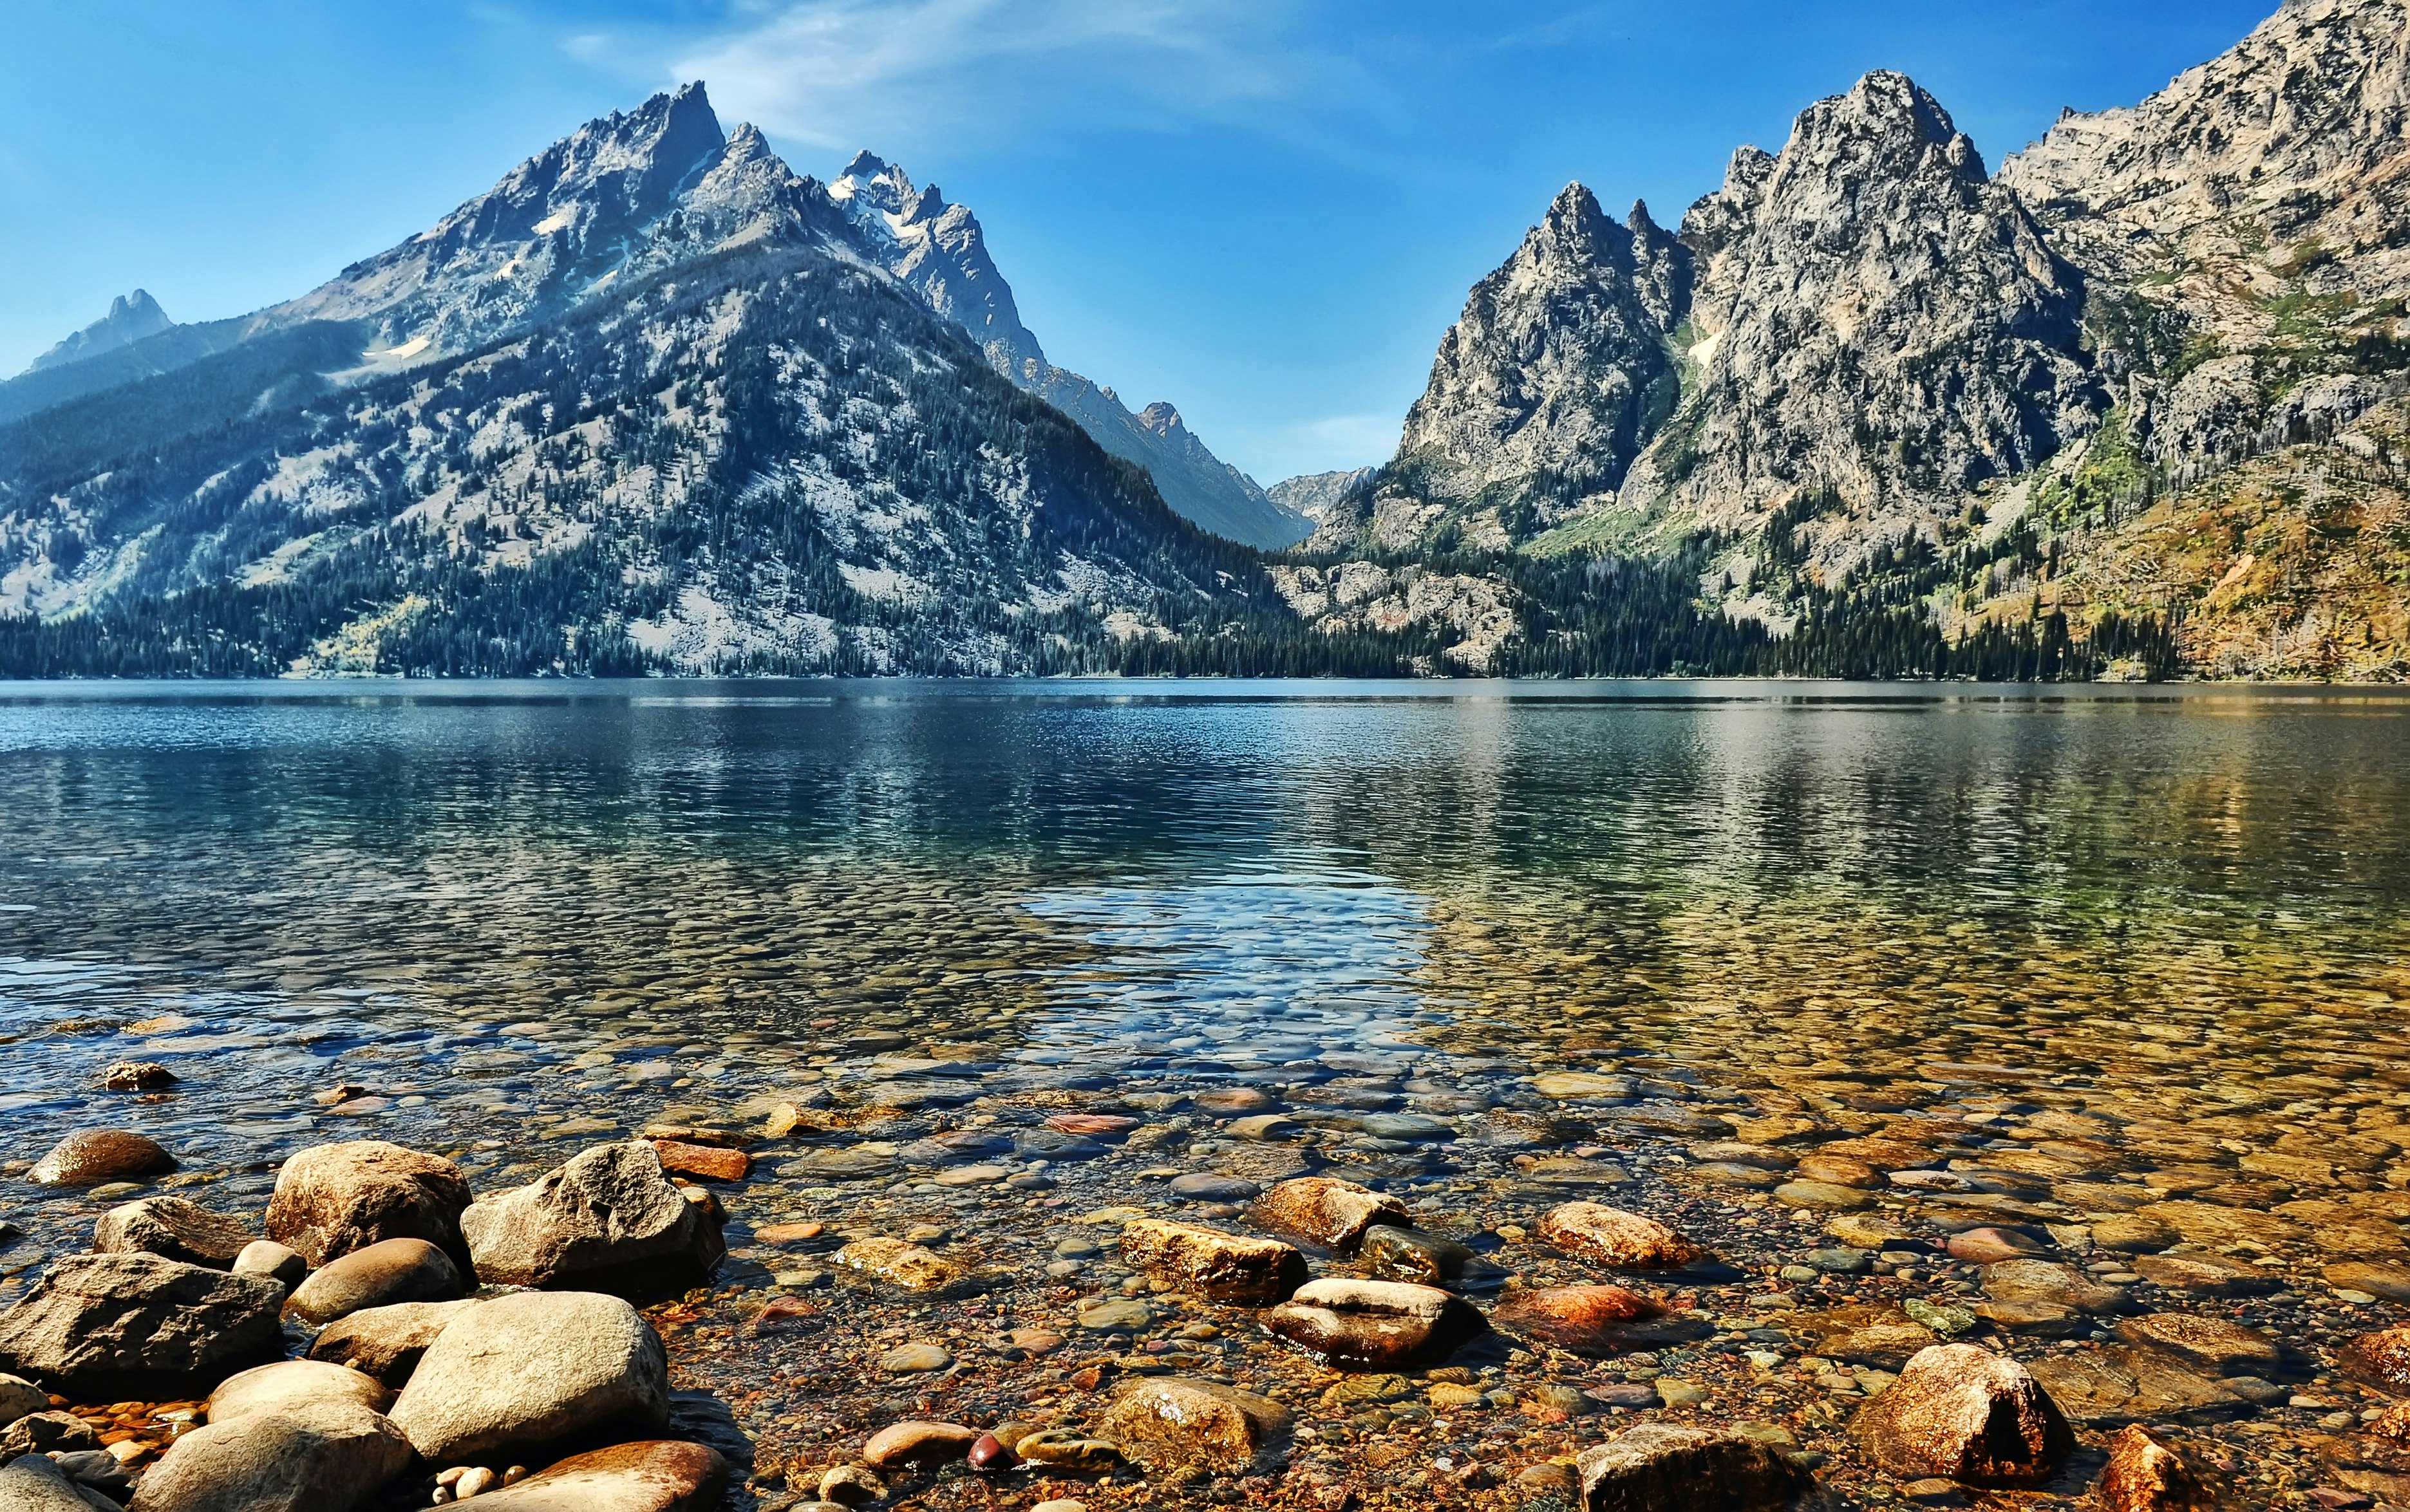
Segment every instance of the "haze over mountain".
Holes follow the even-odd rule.
[[[1258,487],[1214,458],[1165,404],[1131,413],[1111,391],[1047,362],[968,209],[866,152],[830,186],[793,174],[748,127],[723,137],[698,85],[582,128],[424,233],[254,317],[163,330],[1,386],[0,465],[0,608],[41,615],[8,653],[55,668],[852,670],[1218,669],[2399,677],[2410,673],[2410,534],[2405,534],[2405,0],[2292,0],[2236,48],[2135,108],[2069,119],[1994,174],[1938,99],[1885,70],[1805,109],[1777,151],[1746,145],[1669,234],[1642,205],[1617,221],[1576,181],[1464,303],[1386,467]],[[1235,539],[1279,545],[1313,526],[1301,554],[1271,561],[1195,531],[1163,503]]]

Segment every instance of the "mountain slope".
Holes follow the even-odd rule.
[[[232,347],[0,428],[0,611],[40,614],[7,638],[24,671],[75,667],[157,671],[1036,671],[1111,665],[1135,643],[1210,636],[1284,612],[1255,558],[1171,515],[1146,479],[1000,376],[961,333],[877,264],[826,195],[785,169],[748,127],[721,139],[700,89],[588,124],[422,235],[251,321]]]
[[[175,324],[147,292],[138,288],[129,295],[117,297],[101,319],[63,339],[32,360],[26,371],[35,373],[76,364],[123,348],[171,328]]]
[[[1227,539],[1268,549],[1295,544],[1312,525],[1271,501],[1255,481],[1213,455],[1168,404],[1158,402],[1133,415],[1113,391],[1048,361],[1035,335],[1023,324],[1012,294],[987,249],[981,225],[968,207],[948,202],[935,184],[919,190],[903,168],[863,151],[829,186],[829,193],[893,273],[919,293],[935,311],[962,326],[1006,376],[1070,416],[1106,450],[1148,470],[1173,511]]]

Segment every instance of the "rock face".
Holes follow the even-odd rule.
[[[1412,1221],[1402,1204],[1395,1199],[1338,1178],[1310,1176],[1281,1182],[1266,1192],[1248,1215],[1253,1222],[1341,1254],[1351,1253],[1358,1246],[1366,1230],[1377,1224],[1411,1229]]]
[[[651,1145],[637,1141],[591,1148],[529,1186],[485,1198],[462,1213],[461,1223],[479,1279],[488,1284],[600,1290],[647,1298],[701,1284],[725,1251],[717,1226],[670,1183]]]
[[[127,295],[115,297],[103,318],[61,340],[30,362],[27,371],[38,371],[80,362],[123,348],[168,329],[174,323],[148,292],[138,288]]]
[[[1287,1448],[1292,1426],[1288,1410],[1268,1398],[1216,1383],[1169,1376],[1130,1381],[1115,1390],[1098,1433],[1120,1447],[1125,1457],[1152,1472],[1195,1468],[1220,1475],[1267,1474],[1276,1467]]]
[[[168,1400],[182,1391],[205,1388],[278,1350],[281,1342],[278,1317],[283,1295],[276,1283],[184,1264],[146,1254],[70,1256],[55,1263],[35,1289],[0,1315],[0,1366],[82,1400]]]
[[[214,1512],[215,1508],[274,1509],[283,1512],[347,1512],[371,1497],[411,1462],[412,1447],[390,1420],[362,1406],[341,1403],[293,1405],[248,1413],[184,1434],[142,1478],[132,1512]]]
[[[2205,1487],[2179,1454],[2139,1425],[2126,1427],[2111,1441],[2109,1461],[2094,1488],[2094,1501],[2106,1512],[2205,1512],[2213,1504]]]
[[[450,1323],[425,1354],[392,1410],[392,1418],[423,1458],[448,1464],[504,1449],[542,1445],[605,1424],[658,1433],[668,1421],[666,1356],[655,1332],[625,1301],[595,1292],[516,1293],[483,1302]]]
[[[177,1197],[157,1197],[114,1207],[95,1223],[94,1249],[102,1253],[141,1252],[220,1270],[227,1270],[254,1238],[239,1221]]]
[[[1694,1245],[1653,1219],[1597,1203],[1577,1202],[1562,1204],[1545,1215],[1540,1223],[1540,1237],[1570,1255],[1611,1269],[1632,1271],[1680,1269],[1698,1260],[1704,1253]]]
[[[465,1178],[450,1161],[384,1142],[365,1141],[307,1148],[285,1160],[266,1218],[269,1237],[292,1248],[314,1266],[390,1239],[414,1238],[437,1246],[462,1265],[469,1261],[458,1221],[472,1196]]]
[[[228,1378],[211,1393],[205,1407],[207,1421],[225,1422],[248,1413],[327,1404],[358,1406],[381,1414],[393,1404],[393,1392],[377,1380],[356,1370],[321,1361],[304,1360],[278,1361],[245,1371]]]
[[[651,1440],[624,1444],[564,1459],[517,1485],[482,1493],[475,1500],[494,1512],[712,1512],[720,1505],[733,1475],[726,1458],[704,1445],[671,1440]]]
[[[1487,1327],[1480,1314],[1466,1303],[1438,1289],[1396,1282],[1358,1281],[1335,1278],[1311,1282],[1298,1289],[1290,1301],[1261,1315],[1264,1328],[1339,1368],[1382,1370],[1437,1363]]]
[[[1274,1241],[1236,1236],[1203,1227],[1141,1218],[1125,1226],[1120,1242],[1121,1255],[1128,1264],[1218,1302],[1267,1304],[1287,1297],[1308,1279],[1304,1257],[1290,1246]]]
[[[2073,1435],[2055,1404],[2022,1364],[1971,1345],[1940,1345],[1926,1348],[1910,1360],[1895,1383],[1859,1412],[1851,1429],[1882,1465],[1906,1478],[1939,1476],[1977,1485],[2018,1486],[2037,1484],[2053,1475],[2073,1448]]]
[[[1627,225],[1608,218],[1588,188],[1567,185],[1508,262],[1474,287],[1458,323],[1443,338],[1425,392],[1407,416],[1399,454],[1379,488],[1350,511],[1328,511],[1313,540],[1317,550],[1364,543],[1391,550],[1415,546],[1444,521],[1472,544],[1497,548],[1520,540],[1587,497],[1612,491],[1680,396],[1680,372],[1666,341],[1691,302],[1691,254],[1635,204]]]
[[[1631,1431],[1584,1452],[1576,1462],[1584,1512],[1682,1512],[1712,1506],[1721,1512],[1782,1512],[1812,1486],[1811,1476],[1764,1445],[1733,1433],[1668,1424],[1652,1424]]]
[[[63,1139],[28,1172],[28,1179],[42,1186],[90,1187],[137,1178],[174,1169],[176,1163],[167,1151],[147,1136],[123,1130],[80,1130]]]
[[[460,1274],[442,1249],[420,1239],[393,1239],[345,1254],[314,1273],[291,1295],[287,1311],[306,1323],[319,1327],[362,1310],[412,1303],[439,1303],[459,1299],[463,1289]]]
[[[367,1375],[396,1390],[406,1384],[428,1347],[450,1323],[479,1304],[472,1300],[450,1302],[400,1303],[355,1311],[322,1331],[312,1344],[309,1359],[345,1366]]]

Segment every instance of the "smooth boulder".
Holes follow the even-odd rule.
[[[0,1466],[0,1508],[7,1512],[98,1512],[99,1499],[81,1491],[55,1462],[41,1454],[24,1454]]]
[[[1811,1487],[1810,1476],[1763,1443],[1732,1432],[1667,1424],[1648,1424],[1583,1452],[1576,1462],[1583,1512],[1782,1512]]]
[[[272,1279],[282,1287],[287,1297],[309,1276],[309,1266],[306,1260],[289,1247],[270,1240],[257,1240],[246,1246],[237,1256],[230,1266],[234,1274]]]
[[[38,1185],[83,1188],[133,1179],[174,1170],[177,1162],[166,1149],[146,1136],[127,1130],[108,1129],[76,1131],[63,1139],[28,1171],[28,1179]]]
[[[33,1291],[0,1315],[0,1366],[71,1396],[89,1401],[158,1401],[210,1388],[228,1375],[282,1352],[279,1314],[284,1295],[276,1283],[186,1264],[147,1254],[76,1255],[58,1260]]]
[[[592,1292],[521,1292],[480,1303],[451,1322],[425,1353],[390,1414],[422,1457],[453,1464],[501,1450],[539,1446],[602,1426],[656,1434],[669,1420],[667,1369],[664,1347],[650,1325],[623,1299]]]
[[[940,1464],[964,1458],[980,1436],[979,1431],[957,1424],[920,1420],[894,1423],[869,1437],[862,1449],[862,1462],[875,1469],[893,1469],[904,1466]]]
[[[623,1444],[571,1457],[515,1485],[481,1493],[473,1499],[481,1512],[717,1512],[733,1474],[729,1461],[704,1444],[658,1439]]]
[[[26,1416],[48,1410],[50,1394],[32,1382],[12,1375],[0,1374],[0,1430]]]
[[[1378,1224],[1411,1229],[1412,1219],[1399,1200],[1346,1181],[1328,1177],[1308,1176],[1279,1182],[1261,1197],[1248,1215],[1253,1222],[1339,1254],[1352,1253],[1357,1248],[1366,1231]]]
[[[1542,1239],[1569,1255],[1610,1269],[1633,1271],[1676,1270],[1701,1260],[1704,1251],[1664,1225],[1648,1217],[1598,1203],[1578,1202],[1562,1204],[1545,1214],[1538,1227]]]
[[[313,1266],[392,1239],[415,1238],[437,1246],[460,1263],[470,1259],[460,1231],[460,1215],[472,1199],[466,1178],[451,1161],[381,1141],[363,1141],[312,1147],[294,1154],[282,1167],[267,1217],[267,1236],[297,1251]]]
[[[1477,1309],[1440,1289],[1403,1283],[1327,1278],[1301,1286],[1288,1302],[1267,1311],[1261,1319],[1266,1330],[1341,1369],[1386,1370],[1437,1363],[1488,1327]]]
[[[286,1360],[265,1365],[231,1376],[210,1394],[203,1412],[208,1422],[227,1421],[249,1413],[330,1404],[358,1406],[382,1414],[392,1404],[394,1393],[375,1379],[358,1371],[321,1361]]]
[[[652,1145],[633,1141],[590,1148],[528,1186],[487,1197],[467,1208],[460,1219],[478,1279],[487,1284],[602,1291],[646,1299],[703,1285],[725,1251],[718,1226],[667,1178]]]
[[[1895,1383],[1858,1412],[1851,1430],[1882,1466],[1906,1478],[1942,1477],[1984,1487],[2036,1485],[2054,1475],[2074,1447],[2072,1433],[2057,1406],[2027,1370],[2015,1361],[1972,1345],[1938,1345],[1925,1348],[1909,1361]]]
[[[411,1462],[412,1447],[395,1424],[383,1416],[355,1404],[329,1401],[253,1412],[196,1430],[180,1437],[139,1483],[130,1512],[349,1512],[375,1495]]]
[[[101,1253],[148,1253],[186,1263],[225,1271],[255,1238],[235,1218],[210,1211],[182,1198],[161,1196],[123,1204],[109,1211],[95,1223],[94,1249]]]
[[[1271,1240],[1237,1236],[1199,1226],[1153,1219],[1137,1219],[1124,1227],[1119,1246],[1124,1260],[1136,1269],[1213,1301],[1237,1303],[1269,1303],[1287,1297],[1309,1279],[1304,1257],[1289,1245]]]
[[[1265,1474],[1275,1468],[1289,1446],[1292,1424],[1288,1410],[1269,1398],[1213,1382],[1170,1377],[1152,1377],[1126,1382],[1113,1393],[1098,1433],[1120,1448],[1125,1458],[1150,1471],[1198,1469],[1222,1475]]]
[[[458,1271],[442,1249],[420,1239],[392,1239],[346,1254],[311,1274],[291,1295],[286,1311],[309,1325],[324,1326],[361,1310],[412,1303],[437,1303],[459,1300],[464,1289]]]
[[[451,1302],[401,1303],[355,1311],[323,1330],[312,1343],[308,1358],[356,1370],[397,1390],[405,1386],[426,1352],[450,1323],[479,1304],[473,1299]]]

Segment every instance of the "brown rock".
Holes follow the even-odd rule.
[[[1585,1451],[1577,1461],[1582,1512],[1781,1512],[1810,1489],[1812,1477],[1764,1444],[1733,1432],[1683,1425],[1648,1424]]]
[[[2136,1255],[2129,1262],[2132,1271],[2158,1287],[2205,1297],[2233,1297],[2261,1294],[2278,1289],[2280,1279],[2257,1267],[2237,1263],[2211,1254],[2158,1255]]]
[[[1062,1132],[1092,1138],[1108,1138],[1125,1134],[1140,1126],[1141,1120],[1125,1116],[1079,1113],[1061,1113],[1051,1116],[1045,1120],[1048,1127]]]
[[[2107,1512],[2208,1512],[2214,1504],[2202,1484],[2177,1452],[2139,1425],[2127,1425],[2111,1442],[2109,1462],[2094,1488],[2093,1500]]]
[[[1153,1472],[1194,1469],[1224,1475],[1267,1474],[1276,1468],[1288,1447],[1292,1423],[1288,1410],[1268,1398],[1216,1383],[1155,1376],[1125,1383],[1114,1392],[1098,1433],[1118,1447],[1125,1458]]]
[[[84,1401],[161,1401],[207,1387],[279,1351],[282,1290],[274,1282],[194,1266],[146,1254],[73,1255],[56,1262],[33,1291],[0,1314],[0,1367]]]
[[[1540,1221],[1539,1233],[1545,1241],[1570,1255],[1611,1269],[1635,1271],[1679,1269],[1697,1261],[1705,1252],[1654,1219],[1597,1203],[1578,1202],[1562,1204],[1549,1211]]]
[[[120,1061],[108,1066],[103,1076],[103,1088],[114,1091],[138,1091],[158,1090],[176,1085],[179,1080],[166,1066],[153,1062]]]
[[[357,1404],[332,1402],[250,1413],[186,1433],[143,1476],[132,1512],[215,1512],[219,1509],[289,1509],[293,1512],[349,1512],[372,1497],[411,1462],[411,1447],[388,1419]]]
[[[312,1342],[310,1360],[336,1363],[368,1375],[395,1390],[406,1385],[422,1357],[446,1326],[478,1304],[473,1299],[445,1302],[399,1303],[354,1311],[327,1328]]]
[[[1193,1101],[1200,1108],[1212,1113],[1229,1115],[1241,1115],[1263,1111],[1274,1107],[1276,1099],[1257,1087],[1228,1087],[1207,1090],[1197,1094]]]
[[[1875,1188],[1883,1185],[1880,1173],[1869,1163],[1845,1156],[1838,1156],[1820,1151],[1802,1158],[1794,1168],[1798,1175],[1810,1181],[1854,1188]]]
[[[56,1410],[29,1413],[19,1418],[0,1432],[0,1464],[22,1455],[80,1452],[100,1448],[98,1434],[89,1424],[73,1413]]]
[[[850,1242],[834,1254],[835,1264],[906,1291],[927,1295],[944,1294],[961,1287],[968,1280],[963,1269],[924,1247],[890,1237],[872,1237]]]
[[[2051,1397],[2025,1369],[2015,1361],[1972,1345],[1938,1345],[1923,1350],[1908,1363],[1895,1384],[1859,1411],[1851,1430],[1886,1469],[1905,1477],[1940,1476],[1970,1484],[2002,1486],[2035,1485],[2053,1476],[2073,1448],[2073,1434]]]
[[[741,1150],[661,1139],[650,1141],[664,1172],[704,1180],[733,1183],[747,1180],[751,1173],[751,1157]]]
[[[1866,1365],[1896,1373],[1920,1351],[1941,1341],[1932,1330],[1911,1318],[1897,1305],[1862,1305],[1793,1314],[1789,1326],[1816,1339],[1814,1353],[1853,1364]]]
[[[1338,1253],[1351,1253],[1359,1246],[1365,1230],[1382,1224],[1412,1228],[1412,1217],[1396,1199],[1337,1178],[1308,1176],[1281,1182],[1267,1191],[1249,1213],[1253,1222]]]
[[[40,1185],[83,1188],[134,1179],[175,1169],[176,1161],[161,1145],[145,1136],[123,1130],[92,1130],[71,1133],[51,1149],[28,1173],[28,1179]]]
[[[522,1450],[591,1432],[658,1433],[669,1419],[666,1356],[651,1325],[622,1298],[586,1292],[517,1292],[484,1301],[450,1322],[428,1349],[390,1415],[422,1458],[446,1465],[508,1449]]]
[[[825,1231],[825,1226],[818,1221],[775,1225],[758,1229],[754,1232],[755,1242],[779,1246],[801,1245],[820,1238]]]
[[[435,1245],[464,1268],[471,1259],[459,1228],[459,1216],[471,1200],[469,1186],[453,1162],[383,1142],[366,1141],[311,1147],[290,1157],[282,1168],[267,1217],[268,1236],[293,1248],[314,1266],[392,1238],[414,1238]]]
[[[2393,1390],[2410,1390],[2410,1324],[2361,1334],[2348,1342],[2337,1352],[2337,1362],[2345,1372],[2358,1378]]]
[[[474,1499],[482,1512],[717,1512],[734,1476],[730,1461],[712,1448],[698,1443],[657,1439],[623,1444],[571,1457],[515,1485],[481,1493]]]
[[[1605,1358],[1636,1351],[1653,1350],[1711,1335],[1714,1325],[1694,1312],[1678,1312],[1621,1288],[1599,1284],[1534,1289],[1510,1295],[1492,1310],[1489,1322],[1501,1332],[1588,1357]]]
[[[2095,1219],[2091,1225],[2094,1245],[2097,1248],[2113,1253],[2127,1254],[2156,1253],[2178,1243],[2180,1236],[2171,1229],[2156,1220],[2133,1214],[2111,1214]]]
[[[2117,1325],[2116,1333],[2127,1343],[2162,1351],[2213,1375],[2272,1377],[2284,1374],[2286,1363],[2284,1349],[2269,1336],[2230,1321],[2185,1314],[2160,1313],[2127,1320]]]
[[[875,1469],[892,1469],[905,1466],[939,1464],[964,1458],[980,1435],[978,1431],[958,1424],[916,1420],[893,1424],[875,1434],[864,1444],[861,1456],[864,1463]]]
[[[2410,1266],[2359,1260],[2347,1260],[2327,1266],[2323,1272],[2324,1278],[2336,1288],[2358,1290],[2395,1303],[2410,1302]]]
[[[2117,1346],[2050,1356],[2034,1361],[2032,1372],[2069,1418],[2088,1427],[2113,1427],[2136,1421],[2211,1422],[2243,1415],[2250,1404],[2216,1381],[2156,1350]]]
[[[1998,1261],[1984,1266],[1979,1282],[1985,1295],[2000,1302],[2046,1303],[2082,1314],[2099,1316],[2124,1311],[2129,1304],[2128,1295],[2120,1289],[2095,1282],[2068,1265],[2045,1260],[2020,1259]]]
[[[601,1292],[646,1301],[703,1285],[725,1252],[718,1223],[666,1177],[655,1147],[640,1140],[590,1147],[530,1185],[483,1198],[462,1212],[459,1219],[480,1282]]]
[[[287,1359],[234,1375],[210,1394],[203,1413],[209,1422],[227,1421],[251,1412],[281,1411],[298,1406],[331,1404],[359,1406],[380,1414],[392,1404],[393,1392],[377,1380],[358,1371],[323,1361]]]
[[[2048,1246],[2018,1231],[1993,1227],[1981,1227],[1952,1235],[1946,1243],[1947,1251],[1954,1259],[1986,1266],[2004,1261],[2039,1257],[2048,1252]]]
[[[449,1302],[460,1298],[464,1289],[458,1273],[443,1251],[422,1239],[393,1239],[345,1254],[314,1273],[291,1295],[286,1311],[309,1325],[322,1326],[358,1311],[402,1303]]]
[[[1826,1131],[1825,1127],[1811,1119],[1792,1116],[1777,1116],[1759,1118],[1734,1120],[1734,1140],[1751,1145],[1768,1145],[1793,1143],[1811,1139]]]
[[[1299,1289],[1291,1300],[1261,1315],[1267,1331],[1303,1348],[1336,1368],[1382,1370],[1437,1363],[1487,1327],[1480,1314],[1468,1303],[1438,1289],[1396,1282],[1359,1281],[1333,1278],[1311,1282]]]
[[[1119,1246],[1124,1261],[1154,1276],[1220,1303],[1269,1303],[1286,1298],[1308,1279],[1307,1265],[1299,1251],[1279,1241],[1241,1237],[1202,1227],[1154,1219],[1137,1219],[1124,1227]]]
[[[164,1195],[124,1204],[106,1212],[95,1225],[94,1248],[100,1253],[147,1252],[182,1262],[226,1271],[254,1238],[238,1219],[212,1213],[188,1201]]]

